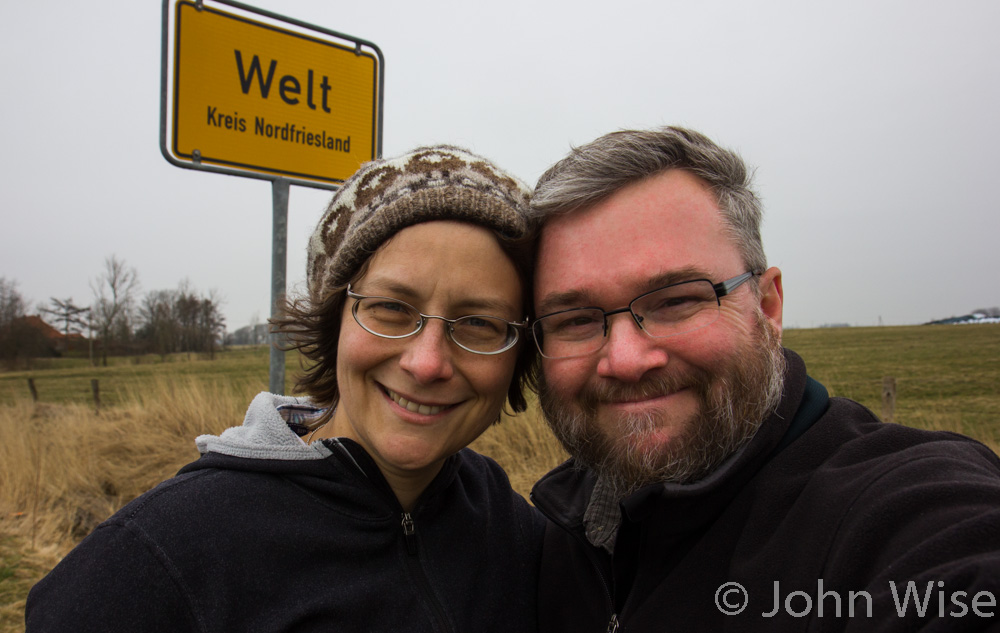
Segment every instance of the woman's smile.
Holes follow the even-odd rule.
[[[379,385],[394,403],[410,412],[428,416],[433,416],[453,408],[461,403],[449,404],[432,404],[418,401],[415,397],[405,397],[399,393],[388,388],[383,385]]]

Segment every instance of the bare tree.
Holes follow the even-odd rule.
[[[163,358],[168,354],[178,350],[179,326],[176,307],[179,292],[170,290],[151,291],[145,296],[139,308],[139,319],[141,323],[139,337],[150,347]]]
[[[13,280],[8,280],[4,277],[0,277],[0,327],[6,327],[13,323],[15,320],[24,316],[27,309],[27,304],[17,288],[17,282]]]
[[[249,322],[249,326],[250,330],[249,335],[249,343],[256,346],[259,342],[258,332],[260,323],[260,317],[259,312],[255,311],[251,316]]]
[[[107,366],[107,352],[110,345],[116,341],[128,336],[132,322],[132,316],[139,287],[138,272],[133,268],[128,268],[124,262],[113,255],[105,260],[105,269],[91,284],[95,299],[91,312],[91,317],[101,337],[102,365]]]
[[[199,328],[204,347],[208,349],[211,359],[214,359],[216,343],[221,337],[224,341],[225,319],[221,311],[222,299],[216,291],[211,291],[207,296],[201,298],[199,316]]]
[[[155,351],[163,356],[173,352],[208,352],[213,359],[218,342],[225,339],[225,320],[221,312],[222,298],[216,291],[203,295],[194,290],[189,281],[183,280],[176,290],[163,290],[150,292],[144,298],[138,310],[140,326],[136,332],[137,340],[148,350]]]
[[[64,336],[64,351],[69,351],[69,337],[71,333],[80,333],[88,327],[89,323],[86,317],[91,309],[87,307],[76,306],[71,298],[60,300],[53,297],[50,301],[52,308],[42,307],[38,308],[42,312],[51,315],[56,323],[61,325]]]
[[[190,358],[191,352],[197,351],[199,343],[202,339],[199,333],[199,322],[201,303],[200,299],[187,280],[183,280],[179,286],[175,307],[179,331],[178,341],[181,351],[187,352]]]
[[[45,347],[44,336],[27,322],[26,315],[28,304],[18,290],[16,281],[0,277],[0,357],[7,366],[13,368],[22,360],[30,363],[30,359],[43,351]]]

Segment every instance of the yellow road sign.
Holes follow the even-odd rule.
[[[173,5],[173,55],[170,110],[163,123],[164,146],[170,124],[168,160],[182,166],[216,165],[222,168],[334,184],[342,183],[364,162],[377,157],[379,149],[382,70],[384,64],[379,50],[372,44],[304,24],[264,12],[259,14],[214,9],[196,1],[178,0]]]

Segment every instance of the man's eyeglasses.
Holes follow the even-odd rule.
[[[632,300],[627,307],[606,311],[599,307],[582,307],[559,311],[539,317],[532,324],[534,339],[542,356],[550,359],[580,357],[597,351],[604,345],[608,331],[608,316],[628,312],[641,330],[652,338],[664,338],[694,331],[714,323],[720,315],[720,300],[760,272],[750,271],[716,284],[706,279],[698,279],[672,284],[641,295]]]
[[[473,353],[486,355],[499,354],[513,347],[520,337],[520,331],[527,326],[527,321],[518,323],[487,315],[469,315],[454,319],[420,313],[416,308],[400,300],[388,297],[360,295],[354,292],[348,284],[347,296],[355,300],[351,313],[358,324],[369,333],[383,338],[396,339],[412,336],[420,332],[429,319],[440,319],[446,323],[446,331],[450,339],[461,348]]]

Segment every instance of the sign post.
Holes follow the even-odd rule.
[[[273,234],[272,239],[272,318],[285,291],[287,212],[290,184],[335,190],[365,162],[381,156],[384,59],[379,48],[370,42],[230,0],[163,0],[163,22],[161,80],[161,153],[173,165],[184,168],[272,181]],[[284,393],[284,354],[276,349],[273,334],[269,388],[274,393]]]
[[[287,214],[289,195],[289,180],[282,178],[278,178],[272,181],[272,275],[271,294],[272,316],[275,316],[276,307],[286,291],[287,249]],[[280,348],[281,340],[275,340],[276,334],[272,334],[270,352],[269,392],[283,395],[285,382],[285,354]]]

